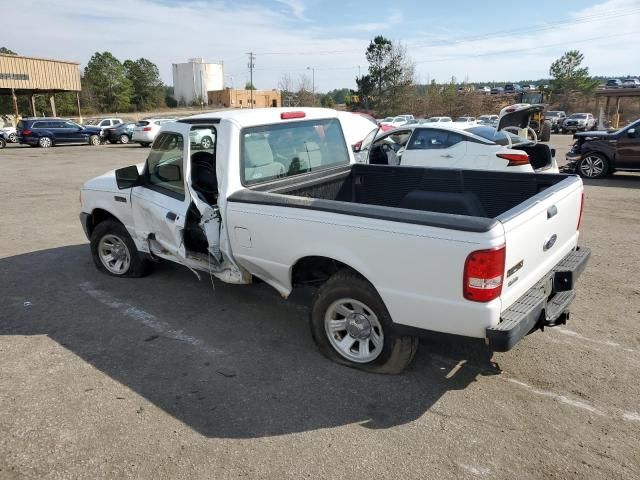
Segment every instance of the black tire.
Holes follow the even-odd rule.
[[[10,133],[8,137],[8,141],[12,143],[17,143],[18,141],[18,139],[17,134],[13,133]]]
[[[312,302],[310,322],[312,336],[322,354],[334,362],[365,371],[384,374],[397,374],[402,372],[411,362],[417,350],[418,341],[416,337],[397,335],[394,330],[394,325],[390,315],[378,293],[372,285],[356,273],[347,270],[343,270],[331,276],[319,289]],[[350,360],[341,354],[332,344],[325,329],[325,315],[332,304],[341,299],[352,299],[363,303],[374,313],[382,327],[383,335],[383,345],[381,351],[377,357],[368,363],[360,363]]]
[[[128,135],[126,134],[121,134],[119,138],[120,143],[124,144],[128,144],[130,141],[130,139]]]
[[[0,149],[4,149],[6,146],[6,141],[2,138],[0,138]]]
[[[547,142],[550,140],[551,136],[551,124],[549,121],[545,121],[542,125],[541,132],[539,140],[543,142]]]
[[[582,159],[577,163],[577,173],[583,178],[596,179],[603,178],[610,173],[611,165],[607,157],[600,153],[594,152],[590,152],[583,155]]]
[[[150,143],[140,143],[141,147],[146,148],[148,148],[150,145]]]
[[[98,135],[91,135],[89,138],[89,145],[94,146],[99,146],[101,143],[100,136]]]
[[[117,277],[142,277],[148,274],[150,270],[150,261],[141,257],[134,243],[126,229],[122,224],[114,220],[106,220],[96,225],[91,235],[90,244],[91,253],[94,263],[99,271]],[[109,270],[102,261],[99,254],[98,249],[101,239],[107,235],[112,235],[119,238],[126,246],[130,256],[130,260],[128,269],[120,274],[117,274]]]

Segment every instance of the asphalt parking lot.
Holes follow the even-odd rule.
[[[168,264],[158,265],[152,275],[143,279],[115,279],[96,272],[78,218],[78,190],[83,181],[110,169],[144,161],[148,150],[131,144],[40,149],[10,146],[0,152],[0,198],[1,206],[0,252],[0,478],[343,478],[468,478],[529,479],[552,478],[640,478],[640,383],[637,376],[640,365],[640,175],[622,174],[587,184],[581,242],[594,252],[581,279],[569,324],[530,335],[510,352],[493,354],[466,342],[424,342],[411,368],[401,376],[368,375],[328,362],[316,351],[308,330],[304,295],[285,301],[263,283],[245,287],[198,279],[188,270]],[[552,142],[562,159],[571,138],[553,135]]]

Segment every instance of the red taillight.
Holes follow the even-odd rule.
[[[529,155],[525,152],[515,152],[513,153],[497,153],[496,155],[497,157],[505,159],[509,161],[508,166],[517,166],[529,164]]]
[[[479,302],[488,302],[499,297],[501,293],[504,273],[506,252],[506,248],[504,245],[493,249],[474,251],[467,258],[465,263],[463,279],[463,296],[468,300]]]
[[[577,230],[579,230],[581,225],[581,223],[584,207],[584,192],[583,190],[581,197],[580,208],[579,217],[577,225]]]
[[[152,129],[152,127],[145,127],[144,126],[143,131],[148,132],[146,131],[151,131]]]
[[[22,135],[25,136],[25,135],[27,136],[32,134],[33,132],[30,130],[22,130]]]
[[[305,112],[299,111],[294,111],[292,112],[284,112],[280,114],[282,120],[289,119],[303,118],[306,116]]]

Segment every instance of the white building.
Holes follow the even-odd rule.
[[[183,102],[188,105],[203,102],[206,104],[208,96],[206,92],[214,90],[222,90],[224,87],[223,63],[205,63],[204,58],[192,58],[186,63],[173,64],[172,68],[174,91],[174,96],[178,102]]]

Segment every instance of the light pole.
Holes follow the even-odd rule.
[[[312,91],[313,101],[313,105],[315,105],[315,99],[316,101],[315,94],[315,68],[313,67],[307,67],[307,70],[311,70],[312,72]]]

